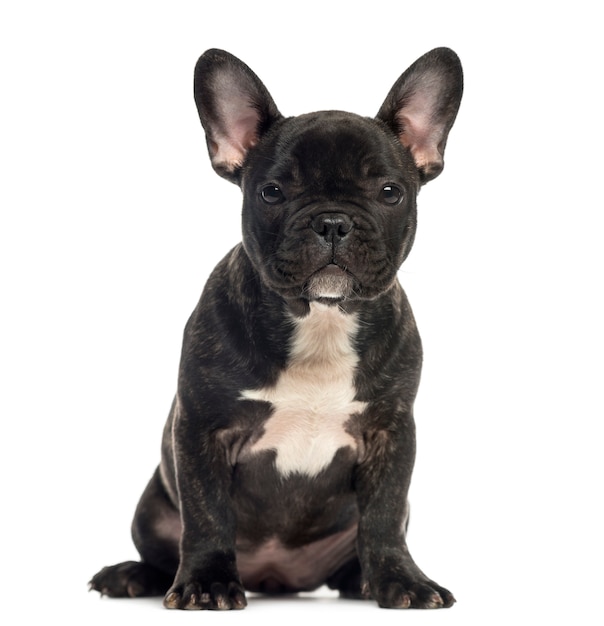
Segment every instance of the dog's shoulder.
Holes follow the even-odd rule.
[[[275,379],[279,370],[285,365],[293,325],[282,300],[264,287],[242,244],[238,244],[216,266],[207,281],[200,299],[185,327],[181,360],[185,381],[192,373],[192,379],[216,380],[216,386],[226,394],[233,393],[237,396],[241,385],[254,386],[267,383]]]

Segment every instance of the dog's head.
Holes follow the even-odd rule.
[[[330,303],[376,297],[393,286],[399,267],[411,249],[416,229],[416,196],[421,185],[441,173],[446,140],[457,113],[462,93],[462,73],[459,59],[450,49],[438,48],[418,59],[395,83],[374,120],[339,111],[323,111],[284,119],[264,85],[244,63],[224,51],[210,50],[200,57],[195,70],[195,98],[214,169],[222,176],[240,185],[243,192],[243,245],[264,283],[286,299],[316,300]]]

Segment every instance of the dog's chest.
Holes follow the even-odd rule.
[[[262,434],[246,451],[253,456],[268,449],[276,452],[275,467],[283,477],[298,473],[313,477],[328,467],[339,449],[347,447],[357,451],[357,441],[347,428],[351,417],[362,412],[367,404],[355,399],[354,379],[358,358],[353,346],[358,324],[356,316],[342,313],[338,308],[312,303],[310,315],[298,320],[293,334],[288,365],[281,373],[274,386],[242,392],[242,399],[269,402],[273,411],[264,425]]]

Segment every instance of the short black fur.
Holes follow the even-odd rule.
[[[462,96],[462,68],[454,52],[441,48],[424,55],[398,79],[374,120],[335,110],[284,118],[261,82],[247,66],[228,53],[212,49],[200,57],[195,70],[195,97],[214,169],[243,190],[242,241],[215,268],[185,329],[176,396],[164,432],[161,462],[139,502],[131,531],[142,560],[104,568],[91,580],[91,587],[110,597],[164,594],[165,607],[185,609],[240,609],[246,605],[245,589],[269,593],[312,590],[326,583],[346,597],[371,598],[387,608],[435,608],[452,606],[454,595],[425,576],[410,556],[406,543],[407,495],[415,457],[413,406],[420,378],[422,347],[411,309],[396,274],[410,251],[416,233],[416,196],[422,184],[440,174],[447,137]]]

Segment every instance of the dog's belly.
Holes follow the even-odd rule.
[[[367,403],[355,400],[354,377],[358,359],[352,343],[357,329],[356,316],[343,314],[337,307],[313,304],[309,316],[295,322],[296,326],[290,351],[290,360],[273,387],[242,391],[241,399],[269,402],[273,410],[265,424],[260,438],[248,444],[242,452],[244,456],[253,455],[269,450],[276,451],[275,467],[283,477],[298,473],[314,477],[329,466],[339,449],[347,446],[357,453],[359,443],[348,428],[351,417],[364,411]]]
[[[348,529],[298,548],[287,548],[276,538],[270,539],[253,550],[237,549],[237,565],[244,586],[251,591],[274,593],[293,591],[313,590],[325,583],[326,579],[355,556],[355,543],[357,528],[355,525]]]

